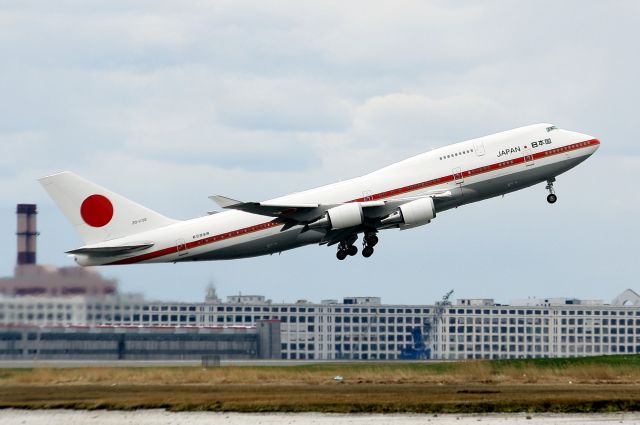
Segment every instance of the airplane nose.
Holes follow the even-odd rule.
[[[576,143],[583,148],[585,153],[590,156],[598,150],[600,146],[600,140],[596,137],[585,133],[575,132],[570,131],[566,133],[568,135],[568,139]]]
[[[588,155],[590,156],[592,155],[599,149],[600,145],[600,140],[597,138],[592,136],[586,135],[585,142],[588,146]]]
[[[592,153],[596,151],[600,146],[600,140],[597,138],[593,136],[587,134],[581,133],[575,133],[579,141],[580,139],[583,143],[592,148]]]

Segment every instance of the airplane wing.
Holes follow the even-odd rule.
[[[286,230],[296,225],[307,225],[322,217],[328,210],[343,204],[326,204],[300,203],[282,204],[270,202],[244,202],[223,196],[217,195],[208,197],[224,209],[233,209],[255,214],[273,217],[286,225],[280,230]],[[371,220],[379,219],[391,213],[402,204],[424,197],[441,198],[451,197],[451,192],[447,190],[436,190],[422,196],[401,198],[389,200],[377,200],[360,202],[364,217]]]
[[[222,196],[217,195],[208,197],[215,202],[221,207],[225,209],[235,209],[255,214],[276,217],[280,217],[287,214],[300,213],[311,211],[320,207],[320,204],[275,204],[268,202],[243,202]]]
[[[329,209],[336,205],[304,204],[275,204],[268,202],[243,202],[226,197],[217,195],[208,197],[224,209],[231,209],[238,210],[254,214],[267,216],[275,218],[286,225],[280,230],[286,230],[296,225],[304,225],[309,223],[321,216]]]

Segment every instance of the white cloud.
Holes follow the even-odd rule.
[[[413,1],[403,2],[329,2],[191,1],[93,2],[61,1],[54,4],[20,0],[0,5],[0,94],[0,205],[5,213],[0,220],[13,222],[13,203],[31,199],[50,205],[36,184],[36,177],[63,169],[72,169],[168,214],[184,218],[211,209],[206,195],[224,193],[244,199],[262,199],[358,175],[436,146],[544,120],[598,136],[604,143],[593,161],[573,172],[599,184],[573,182],[578,203],[571,205],[598,236],[605,239],[607,210],[617,222],[631,226],[637,204],[626,183],[634,179],[640,150],[635,140],[640,60],[633,54],[640,30],[638,2],[630,1],[607,4],[576,2],[485,2],[481,4]],[[358,262],[347,270],[337,268],[328,252],[311,248],[281,259],[300,277],[319,260],[329,273],[374,279],[372,292],[388,295],[381,268],[394,261],[423,262],[422,251],[435,255],[442,270],[457,266],[453,238],[464,238],[467,225],[486,210],[485,223],[499,232],[499,225],[488,218],[503,216],[504,203],[488,202],[480,206],[444,214],[425,233],[384,236],[397,243],[398,252],[374,265]],[[237,280],[237,273],[247,271],[244,262],[183,269],[190,280],[209,280],[208,267],[217,270],[221,279]],[[528,251],[527,237],[536,238],[541,247],[547,239],[520,226],[523,236],[511,250]],[[622,261],[629,258],[630,247],[617,239],[606,254]],[[58,238],[71,232],[54,222],[46,237]],[[276,274],[282,267],[262,258],[254,262]],[[476,265],[488,273],[491,258],[479,253]],[[294,288],[284,285],[282,289],[264,290],[285,299]],[[512,214],[525,214],[526,195],[521,196]],[[13,255],[4,255],[3,270],[10,270]],[[437,287],[420,289],[424,295],[442,292]],[[165,281],[168,297],[181,296]],[[497,275],[496,286],[507,287],[504,275]],[[124,278],[135,275],[127,269],[116,270]],[[146,268],[159,281],[164,275]],[[400,251],[404,242],[413,248]],[[245,280],[260,279],[249,273]]]
[[[221,82],[222,87],[216,101],[219,106],[219,113],[222,124],[235,128],[264,130],[310,132],[339,132],[347,130],[352,120],[352,109],[348,100],[340,97],[331,86],[318,81],[287,79],[238,79],[228,78]]]
[[[379,142],[381,148],[387,149],[395,145],[406,146],[418,146],[424,150],[461,140],[465,135],[461,128],[461,120],[464,119],[464,127],[473,128],[478,137],[490,127],[493,122],[500,120],[506,113],[500,105],[486,98],[471,96],[455,96],[439,99],[433,99],[423,95],[400,93],[389,94],[389,95],[373,97],[358,108],[354,123],[354,133],[361,143]]]

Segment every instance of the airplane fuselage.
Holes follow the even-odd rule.
[[[537,124],[458,143],[435,149],[356,178],[273,199],[267,202],[275,204],[341,204],[347,202],[368,203],[441,194],[433,198],[436,213],[518,190],[550,180],[581,163],[598,149],[600,142],[592,136],[556,128],[548,124]],[[76,255],[76,261],[83,265],[120,264],[214,260],[240,258],[271,254],[310,244],[323,243],[325,232],[300,226],[283,229],[284,223],[271,217],[234,210],[229,210],[202,217],[175,223],[168,226],[109,241],[123,246],[151,240],[153,246],[145,250],[113,257]]]

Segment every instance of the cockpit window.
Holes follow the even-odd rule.
[[[554,130],[557,130],[557,127],[555,126],[550,126],[545,129],[547,130],[545,131],[550,132]]]

